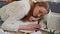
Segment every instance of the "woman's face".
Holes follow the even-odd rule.
[[[30,22],[35,21],[36,21],[42,18],[44,18],[42,17],[48,13],[48,11],[43,7],[41,7],[37,5],[36,6],[33,11],[33,15],[31,17],[30,15],[29,21],[32,21]]]

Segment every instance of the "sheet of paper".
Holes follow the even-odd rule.
[[[32,34],[42,34],[41,31],[39,31],[31,33]]]
[[[1,28],[0,30],[0,34],[4,34],[4,32]]]

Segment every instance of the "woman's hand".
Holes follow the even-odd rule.
[[[41,26],[40,24],[29,24],[27,25],[21,25],[19,26],[19,30],[36,30],[37,27],[38,29],[42,27]]]

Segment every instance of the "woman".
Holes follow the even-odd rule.
[[[38,20],[43,18],[43,16],[47,14],[49,10],[49,6],[48,3],[44,2],[40,2],[32,3],[30,6],[29,1],[29,0],[26,1],[24,0],[20,1],[16,1],[11,3],[7,5],[2,8],[1,8],[0,12],[1,10],[1,14],[0,14],[2,19],[4,22],[1,27],[2,27],[2,29],[10,31],[16,31],[16,32],[20,31],[24,32],[28,31],[29,32],[33,32],[37,29],[36,28],[40,29],[42,27],[40,26],[42,25],[38,24],[37,23]],[[20,4],[19,5],[19,3],[20,3]],[[10,6],[12,7],[9,7]],[[30,11],[29,12],[29,10],[30,10]],[[25,30],[26,30],[27,31],[25,31]]]

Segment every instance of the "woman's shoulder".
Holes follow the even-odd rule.
[[[9,5],[19,5],[24,3],[21,1],[15,1],[8,4]]]

